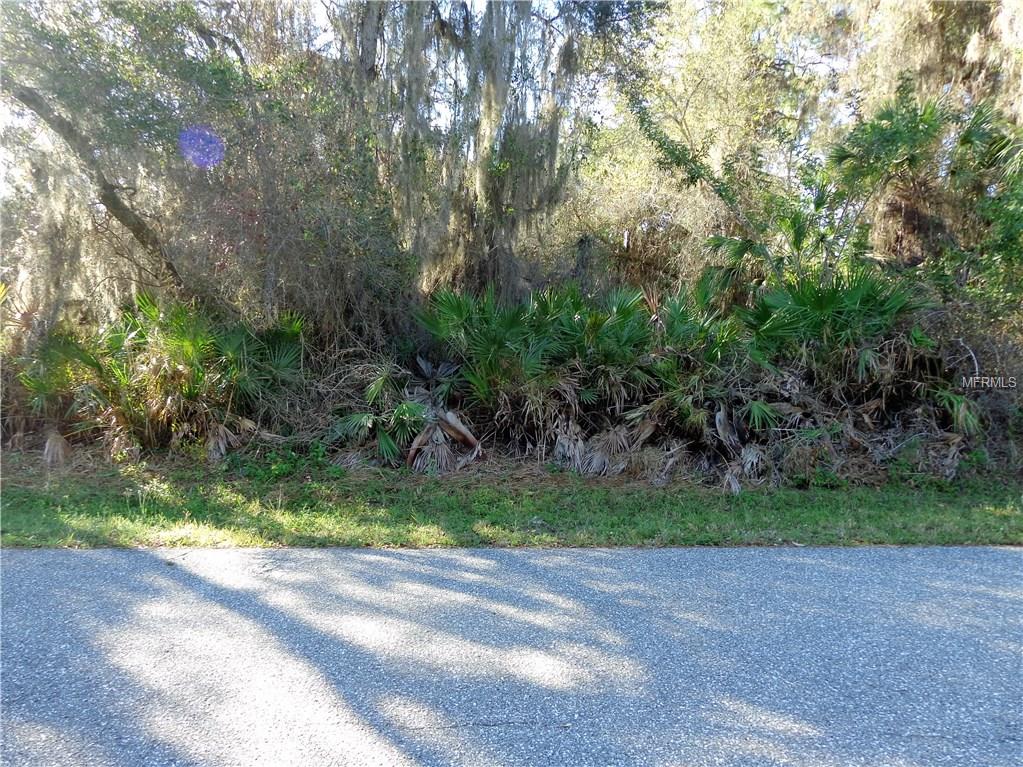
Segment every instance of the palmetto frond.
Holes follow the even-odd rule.
[[[854,187],[861,185],[870,186],[901,175],[923,172],[934,159],[934,146],[952,119],[952,115],[946,105],[936,99],[918,103],[907,88],[902,88],[896,98],[882,107],[871,120],[859,124],[838,144],[831,148],[828,157],[828,166],[846,185]]]

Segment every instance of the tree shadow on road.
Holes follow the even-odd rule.
[[[1010,763],[1021,718],[1012,675],[991,672],[1018,661],[1020,594],[1005,573],[1020,573],[1020,553],[988,549],[981,560],[953,549],[928,557],[922,550],[747,550],[338,551],[334,550],[16,552],[5,568],[4,606],[15,622],[4,626],[5,679],[6,756],[49,747],[28,742],[31,732],[48,730],[75,741],[100,764],[131,764],[140,747],[152,749],[147,764],[603,764],[912,765]],[[52,706],[39,699],[62,675],[73,686]],[[61,676],[44,664],[57,638],[66,647]],[[960,621],[950,622],[948,605],[954,604]]]

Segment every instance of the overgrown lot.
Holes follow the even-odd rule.
[[[347,471],[326,463],[279,454],[268,460],[230,463],[213,470],[180,459],[117,467],[88,456],[62,471],[45,471],[37,454],[6,453],[3,466],[2,543],[6,546],[32,547],[173,546],[653,546],[696,545],[1023,544],[1023,484],[984,479],[952,485],[931,482],[920,486],[889,484],[879,487],[756,490],[735,496],[714,489],[680,484],[657,488],[623,480],[595,480],[547,470],[535,464],[506,464],[442,479],[374,470]]]
[[[387,468],[399,487],[406,472],[444,478],[518,459],[580,475],[715,487],[759,497],[768,489],[868,486],[904,476],[947,483],[977,475],[1023,478],[1023,91],[1010,3],[745,2],[365,3],[280,3],[281,13],[226,13],[219,4],[83,1],[75,4],[9,3],[0,8],[0,46],[8,53],[0,95],[14,116],[0,141],[14,160],[0,199],[6,258],[0,274],[0,442],[16,450],[43,441],[46,465],[58,471],[99,445],[114,463],[149,461],[170,451],[227,472],[246,455],[290,450],[342,466]],[[891,41],[874,44],[878,29],[894,30]]]

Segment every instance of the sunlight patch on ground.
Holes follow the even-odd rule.
[[[251,545],[253,537],[217,528],[204,524],[184,523],[165,530],[155,531],[150,535],[151,546],[178,546],[182,545],[197,546],[215,546],[223,544],[232,545]]]
[[[459,755],[455,763],[479,765],[500,765],[509,763],[507,757],[498,751],[470,736],[474,735],[474,728],[488,722],[455,721],[445,716],[435,708],[429,706],[407,695],[392,693],[380,697],[377,704],[380,714],[407,737],[414,739],[423,747],[434,753],[444,754],[447,760],[451,760],[452,755]]]
[[[446,606],[459,605],[494,614],[515,621],[560,633],[571,633],[581,628],[583,613],[578,610],[576,616],[527,609],[459,591],[447,589],[416,582],[399,583],[400,589],[408,595],[431,600]]]
[[[745,725],[756,729],[767,730],[787,735],[819,737],[823,734],[819,729],[810,724],[789,716],[782,714],[732,698],[722,698],[720,702],[722,707],[741,718]]]
[[[374,613],[338,615],[337,611],[307,606],[298,613],[299,617],[323,632],[384,659],[422,670],[423,674],[445,673],[457,678],[466,674],[483,677],[520,679],[548,689],[571,689],[586,686],[596,691],[604,684],[618,686],[625,684],[638,687],[643,683],[644,673],[641,667],[621,655],[607,653],[578,642],[558,642],[545,644],[542,649],[495,645],[468,639],[457,633],[440,630],[422,622],[386,616],[387,600],[380,598],[381,609]],[[471,668],[464,663],[466,658],[474,659]]]
[[[264,621],[257,621],[204,601],[204,623],[196,624],[189,616],[197,593],[183,590],[170,579],[163,581],[160,596],[136,610],[131,630],[108,631],[97,640],[110,662],[148,691],[139,715],[150,735],[164,742],[191,743],[189,756],[199,762],[223,764],[306,763],[305,749],[336,754],[347,763],[407,763],[402,752],[372,727],[336,690],[319,668],[296,654]],[[160,634],[172,639],[163,649],[163,662],[155,664],[145,626],[161,625]],[[269,734],[292,728],[312,733],[311,739],[280,741]],[[189,734],[206,730],[217,732],[219,737],[197,740]]]

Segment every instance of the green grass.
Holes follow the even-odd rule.
[[[94,462],[80,468],[47,472],[37,454],[4,455],[2,505],[2,544],[10,547],[182,546],[640,546],[705,545],[1012,544],[1023,544],[1023,484],[988,479],[949,486],[754,490],[735,497],[717,490],[691,486],[652,487],[635,483],[587,480],[573,476],[521,469],[505,473],[461,475],[443,479],[413,476],[397,472],[347,472],[310,461],[290,460],[215,468],[168,459],[147,466],[126,467]]]

